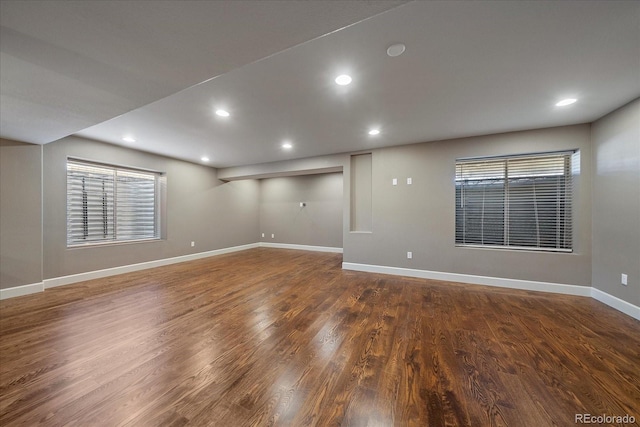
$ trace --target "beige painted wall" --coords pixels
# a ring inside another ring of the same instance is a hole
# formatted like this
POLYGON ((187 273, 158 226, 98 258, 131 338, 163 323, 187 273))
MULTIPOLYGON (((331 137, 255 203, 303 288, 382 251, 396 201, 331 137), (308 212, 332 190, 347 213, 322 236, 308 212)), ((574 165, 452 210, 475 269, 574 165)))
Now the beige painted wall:
MULTIPOLYGON (((371 234, 349 232, 348 223, 344 228, 344 261, 348 262, 474 275, 587 286, 591 284, 591 166, 590 127, 588 124, 434 142, 373 150, 373 221, 371 234), (576 187, 574 202, 574 253, 559 253, 455 247, 455 158, 531 153, 579 148, 581 152, 581 172, 575 181, 576 187), (407 250, 413 252, 413 259, 406 259, 407 250), (392 186, 392 178, 398 178, 398 186, 392 186), (412 177, 413 185, 405 184, 408 177, 412 177)), ((349 171, 345 170, 344 177, 350 177, 349 171)), ((344 203, 345 209, 349 209, 349 203, 344 203)), ((345 185, 345 191, 349 192, 349 185, 345 185)))
POLYGON ((44 275, 45 279, 200 252, 252 243, 256 242, 258 233, 258 209, 259 183, 254 180, 224 183, 218 180, 215 169, 182 161, 81 138, 69 137, 44 146, 44 275), (166 225, 166 239, 154 242, 121 244, 83 248, 66 248, 66 162, 67 156, 130 167, 148 169, 166 173, 167 185, 166 215, 162 219, 166 225), (195 241, 195 248, 190 246, 191 241, 195 241))
MULTIPOLYGON (((0 228, 2 232, 2 288, 38 282, 42 279, 256 242, 262 232, 276 234, 275 242, 344 247, 344 260, 349 262, 577 285, 591 285, 634 304, 639 305, 640 211, 640 129, 640 101, 637 100, 591 125, 587 124, 426 143, 373 150, 372 234, 349 233, 350 164, 348 155, 336 155, 321 164, 324 168, 343 168, 344 173, 267 179, 261 182, 251 179, 223 183, 218 180, 215 169, 84 139, 71 137, 44 146, 44 233, 39 226, 40 147, 26 144, 7 145, 3 140, 0 211, 0 228), (577 178, 574 205, 574 254, 463 248, 454 246, 454 164, 456 158, 539 152, 578 148, 581 153, 580 174, 577 178), (67 250, 65 236, 65 163, 67 155, 166 172, 168 179, 167 239, 160 242, 67 250), (342 235, 325 232, 326 226, 317 221, 313 233, 289 226, 299 213, 289 208, 302 201, 310 202, 309 190, 317 185, 318 194, 342 196, 342 203, 331 200, 331 213, 342 212, 342 235), (13 183, 20 177, 36 178, 25 181, 29 191, 16 191, 13 183), (27 238, 17 245, 12 229, 21 230, 27 238), (629 274, 629 287, 618 284, 622 272, 629 274), (290 214, 286 221, 281 219, 282 211, 288 209, 290 214), (44 253, 39 249, 41 232, 44 237, 44 253), (413 260, 406 259, 406 251, 413 251, 413 260), (399 186, 391 186, 392 177, 398 179, 399 186), (38 274, 43 257, 44 275, 38 274), (413 179, 413 185, 406 185, 407 176, 413 179), (189 246, 191 239, 197 242, 195 249, 189 246), (319 185, 318 176, 329 180, 319 185)), ((287 174, 314 164, 313 158, 277 164, 277 174, 287 174)), ((270 173, 270 165, 257 165, 255 170, 263 175, 270 173)), ((243 177, 252 177, 252 167, 242 169, 243 177)))
POLYGON ((348 227, 350 232, 370 232, 372 228, 372 157, 371 153, 351 155, 350 168, 350 202, 349 206, 350 212, 349 219, 350 223, 348 227))
POLYGON ((260 232, 266 235, 258 239, 265 242, 321 246, 342 248, 343 177, 341 173, 332 173, 264 179, 260 181, 260 232), (301 208, 299 202, 305 202, 306 206, 301 208), (271 234, 276 235, 272 240, 271 234))
POLYGON ((592 283, 593 287, 640 307, 640 99, 635 100, 592 124, 593 158, 594 171, 593 186, 593 244, 592 283), (621 273, 628 274, 628 286, 622 286, 621 280, 621 273))
POLYGON ((41 174, 42 146, 0 139, 0 289, 3 289, 42 282, 42 178, 41 174))

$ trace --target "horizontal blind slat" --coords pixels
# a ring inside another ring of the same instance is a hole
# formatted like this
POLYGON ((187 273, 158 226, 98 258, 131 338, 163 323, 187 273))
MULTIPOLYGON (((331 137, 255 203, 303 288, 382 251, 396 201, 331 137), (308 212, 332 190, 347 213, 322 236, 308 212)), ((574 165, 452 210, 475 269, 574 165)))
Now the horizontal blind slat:
POLYGON ((572 165, 576 165, 573 153, 549 153, 539 155, 484 159, 468 159, 456 162, 456 243, 461 244, 530 247, 553 249, 568 249, 572 248, 571 205, 572 165))
POLYGON ((157 184, 159 174, 155 173, 129 170, 112 166, 91 164, 69 159, 67 163, 67 244, 73 244, 91 242, 149 239, 158 237, 157 198, 157 184))

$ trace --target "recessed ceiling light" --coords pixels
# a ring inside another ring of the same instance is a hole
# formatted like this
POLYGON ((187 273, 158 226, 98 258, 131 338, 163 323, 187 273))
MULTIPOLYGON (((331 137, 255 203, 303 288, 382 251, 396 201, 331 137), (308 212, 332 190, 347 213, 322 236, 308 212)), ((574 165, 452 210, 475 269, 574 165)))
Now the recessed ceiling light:
POLYGON ((380 130, 378 129, 372 129, 370 130, 369 130, 368 134, 374 136, 380 134, 380 130))
POLYGON ((335 80, 336 84, 343 86, 350 84, 352 82, 352 78, 348 75, 344 74, 343 75, 339 75, 335 80))
POLYGON ((564 99, 555 104, 557 106, 567 106, 577 102, 577 99, 571 98, 566 98, 568 99, 564 99))
POLYGON ((136 142, 135 138, 134 138, 131 136, 125 136, 121 138, 123 139, 122 140, 129 143, 132 143, 136 142))
POLYGON ((391 46, 387 49, 387 55, 391 57, 396 57, 402 54, 406 50, 406 46, 402 43, 398 43, 391 46))
POLYGON ((230 115, 231 114, 227 111, 222 109, 218 109, 215 111, 216 115, 223 117, 229 117, 230 115))
POLYGON ((209 162, 211 160, 208 157, 204 156, 202 158, 201 156, 201 161, 205 162, 209 162))
POLYGON ((282 148, 287 150, 292 149, 293 145, 291 143, 287 142, 286 142, 282 144, 282 148))

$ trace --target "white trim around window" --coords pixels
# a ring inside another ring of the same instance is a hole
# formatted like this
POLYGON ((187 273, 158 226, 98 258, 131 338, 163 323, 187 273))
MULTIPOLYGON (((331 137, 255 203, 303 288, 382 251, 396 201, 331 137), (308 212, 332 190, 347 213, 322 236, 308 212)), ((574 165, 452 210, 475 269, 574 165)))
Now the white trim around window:
POLYGON ((163 173, 139 170, 69 158, 67 162, 67 248, 117 243, 149 241, 160 239, 160 217, 161 181, 163 173))
POLYGON ((576 171, 578 153, 573 151, 456 160, 455 183, 455 246, 502 249, 565 252, 573 252, 572 202, 573 198, 573 176, 576 171))

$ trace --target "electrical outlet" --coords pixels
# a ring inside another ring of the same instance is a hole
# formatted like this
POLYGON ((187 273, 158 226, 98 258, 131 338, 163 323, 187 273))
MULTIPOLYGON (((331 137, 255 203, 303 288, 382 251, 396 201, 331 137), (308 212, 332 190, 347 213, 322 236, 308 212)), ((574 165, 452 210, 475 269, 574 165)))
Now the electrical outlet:
POLYGON ((393 186, 397 186, 398 182, 397 178, 393 178, 392 180, 392 184, 393 186))
POLYGON ((409 177, 407 179, 407 185, 411 185, 412 183, 412 179, 413 178, 409 177))
POLYGON ((412 253, 413 252, 409 251, 407 253, 407 259, 412 259, 412 253))
POLYGON ((623 274, 625 273, 621 274, 621 284, 627 286, 628 284, 628 278, 627 274, 623 274))
POLYGON ((271 234, 271 238, 274 239, 275 238, 275 234, 271 234))
POLYGON ((195 247, 195 241, 191 241, 191 247, 195 247))
POLYGON ((264 238, 265 237, 265 233, 261 233, 261 237, 264 238))

